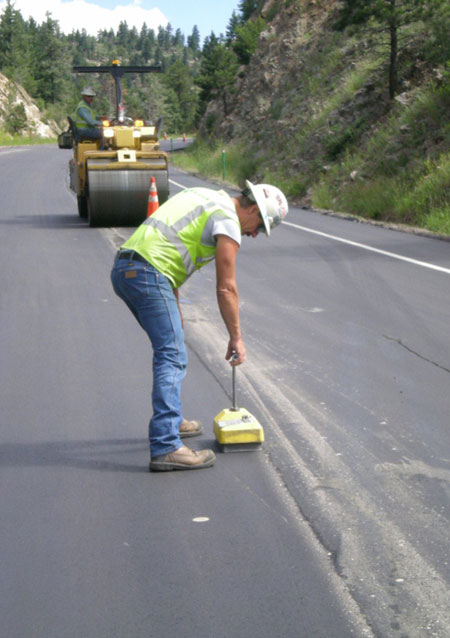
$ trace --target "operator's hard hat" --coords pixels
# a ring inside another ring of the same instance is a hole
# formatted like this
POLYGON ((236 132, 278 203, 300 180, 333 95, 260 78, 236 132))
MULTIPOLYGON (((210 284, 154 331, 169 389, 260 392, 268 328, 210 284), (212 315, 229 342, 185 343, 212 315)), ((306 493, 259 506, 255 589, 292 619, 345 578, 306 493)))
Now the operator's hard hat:
POLYGON ((81 95, 86 96, 95 97, 96 95, 96 94, 93 88, 89 86, 85 86, 87 87, 84 87, 81 93, 81 95))
POLYGON ((270 236, 271 229, 279 225, 288 212, 288 204, 286 198, 280 189, 272 185, 264 184, 255 185, 246 179, 246 185, 251 194, 249 198, 254 200, 258 206, 261 216, 263 220, 266 234, 270 236))

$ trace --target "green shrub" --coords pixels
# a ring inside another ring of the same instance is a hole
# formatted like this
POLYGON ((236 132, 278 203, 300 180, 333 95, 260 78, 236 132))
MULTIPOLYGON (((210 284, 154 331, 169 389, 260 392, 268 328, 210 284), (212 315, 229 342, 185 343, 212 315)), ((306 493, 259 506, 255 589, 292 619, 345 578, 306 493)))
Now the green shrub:
POLYGON ((13 135, 20 133, 26 127, 27 123, 27 118, 25 110, 23 103, 18 103, 12 106, 11 106, 5 116, 5 127, 7 132, 13 135))
POLYGON ((443 207, 438 209, 433 209, 426 215, 420 219, 422 225, 428 230, 445 235, 450 236, 450 204, 448 204, 443 207))
POLYGON ((330 210, 337 210, 335 205, 336 203, 335 196, 333 192, 330 184, 325 181, 321 181, 314 185, 312 189, 312 193, 311 197, 312 205, 316 208, 320 208, 330 210))
POLYGON ((241 64, 248 64, 253 54, 257 47, 260 33, 262 32, 266 24, 265 20, 261 17, 257 17, 257 18, 249 20, 240 26, 236 27, 236 38, 232 46, 241 64))
POLYGON ((383 219, 394 221, 397 219, 395 211, 395 202, 402 190, 402 185, 394 179, 380 177, 370 181, 362 181, 358 180, 343 187, 340 193, 337 201, 340 206, 340 210, 368 217, 374 219, 383 219))
POLYGON ((435 228, 438 220, 445 221, 449 214, 450 190, 450 153, 441 157, 439 161, 426 161, 425 166, 425 172, 412 182, 411 186, 399 200, 396 204, 397 211, 400 216, 406 218, 414 217, 428 228, 431 223, 435 228))
POLYGON ((171 158, 174 164, 186 170, 195 172, 218 179, 223 181, 223 151, 225 151, 225 181, 242 187, 246 179, 251 179, 256 173, 261 162, 262 161, 243 144, 222 145, 218 143, 211 144, 199 139, 183 153, 174 154, 171 158))

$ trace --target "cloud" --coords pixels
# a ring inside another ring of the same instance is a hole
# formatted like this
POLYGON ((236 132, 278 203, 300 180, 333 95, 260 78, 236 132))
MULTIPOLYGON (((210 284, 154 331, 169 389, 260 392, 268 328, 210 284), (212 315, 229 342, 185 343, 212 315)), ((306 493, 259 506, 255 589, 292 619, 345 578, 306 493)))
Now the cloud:
MULTIPOLYGON (((14 8, 20 11, 24 20, 32 16, 39 25, 46 20, 46 13, 50 12, 53 19, 58 21, 61 30, 65 33, 70 33, 74 30, 80 30, 85 29, 90 35, 96 35, 98 31, 103 29, 116 31, 121 21, 126 21, 130 28, 135 26, 139 32, 143 23, 156 31, 160 25, 164 27, 168 24, 168 20, 158 8, 146 9, 141 8, 141 0, 136 0, 127 4, 118 4, 112 9, 103 8, 98 5, 89 3, 84 0, 15 0, 14 8)), ((1 0, 0 5, 0 13, 4 10, 7 0, 1 0)))

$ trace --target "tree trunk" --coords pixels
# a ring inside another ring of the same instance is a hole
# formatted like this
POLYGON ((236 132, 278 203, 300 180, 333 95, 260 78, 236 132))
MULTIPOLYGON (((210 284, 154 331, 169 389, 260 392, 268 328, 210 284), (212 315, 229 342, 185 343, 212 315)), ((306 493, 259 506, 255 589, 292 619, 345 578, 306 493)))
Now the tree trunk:
POLYGON ((228 101, 226 91, 224 88, 222 95, 223 104, 224 114, 226 117, 228 114, 228 101))
POLYGON ((398 44, 397 21, 395 2, 395 0, 390 0, 391 8, 391 13, 389 29, 390 35, 390 55, 389 78, 389 94, 391 99, 394 99, 397 92, 398 84, 398 72, 397 68, 398 54, 398 44))

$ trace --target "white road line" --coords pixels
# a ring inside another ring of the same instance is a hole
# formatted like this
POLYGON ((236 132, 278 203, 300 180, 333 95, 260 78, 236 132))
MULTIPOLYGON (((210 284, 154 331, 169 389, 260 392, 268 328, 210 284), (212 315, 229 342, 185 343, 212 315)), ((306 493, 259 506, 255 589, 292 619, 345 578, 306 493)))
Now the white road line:
POLYGON ((182 189, 186 189, 187 187, 178 183, 171 179, 169 179, 169 182, 174 185, 182 189))
POLYGON ((336 241, 360 248, 369 251, 410 263, 430 269, 450 274, 450 269, 426 262, 419 261, 405 256, 393 253, 379 249, 363 244, 325 233, 285 221, 282 224, 307 232, 311 233, 336 241))
POLYGON ((28 149, 24 148, 10 147, 2 147, 0 150, 0 156, 12 153, 23 152, 28 149))
MULTIPOLYGON (((357 247, 369 251, 413 264, 430 269, 450 274, 450 269, 426 262, 419 261, 405 256, 375 248, 370 246, 349 240, 325 233, 285 221, 281 222, 291 227, 324 237, 336 241, 357 247)), ((180 188, 184 189, 186 187, 170 179, 169 182, 180 188)))

